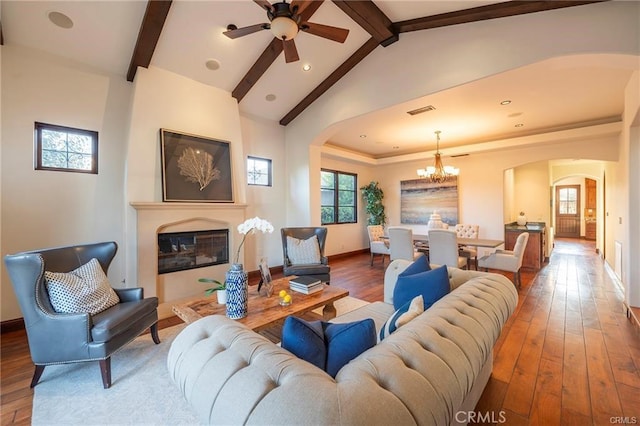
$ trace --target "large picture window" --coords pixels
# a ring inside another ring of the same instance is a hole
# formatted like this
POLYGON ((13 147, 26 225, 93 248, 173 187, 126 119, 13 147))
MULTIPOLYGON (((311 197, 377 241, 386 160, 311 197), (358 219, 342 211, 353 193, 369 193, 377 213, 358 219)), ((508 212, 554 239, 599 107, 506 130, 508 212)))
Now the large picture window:
POLYGON ((44 170, 65 171, 98 174, 98 132, 42 123, 35 122, 35 170, 44 170))
POLYGON ((357 186, 357 177, 355 174, 323 169, 321 172, 321 221, 323 225, 330 224, 353 223, 357 223, 357 198, 356 194, 357 186))

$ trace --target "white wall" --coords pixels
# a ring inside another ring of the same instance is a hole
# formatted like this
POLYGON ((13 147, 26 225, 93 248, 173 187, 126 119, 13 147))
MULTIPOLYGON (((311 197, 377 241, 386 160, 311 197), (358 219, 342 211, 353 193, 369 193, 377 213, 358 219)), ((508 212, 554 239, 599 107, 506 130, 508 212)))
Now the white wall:
POLYGON ((271 187, 255 186, 247 186, 247 217, 258 216, 269 221, 274 227, 274 232, 270 234, 256 234, 251 237, 254 241, 248 241, 245 251, 245 264, 249 270, 256 270, 258 260, 265 255, 269 266, 275 266, 282 265, 283 258, 280 228, 287 226, 285 209, 287 193, 286 194, 287 164, 284 147, 284 127, 276 123, 241 116, 242 136, 244 144, 245 160, 242 170, 246 175, 246 156, 254 156, 272 160, 272 166, 273 178, 271 187))
MULTIPOLYGON (((88 242, 113 240, 119 244, 120 250, 110 268, 109 278, 114 286, 120 286, 124 277, 123 224, 123 201, 125 144, 131 91, 130 86, 121 76, 106 75, 59 58, 46 56, 39 52, 13 46, 2 46, 2 205, 2 255, 27 250, 88 242), (98 175, 34 170, 34 121, 99 131, 99 171, 98 175)), ((3 266, 1 287, 2 305, 1 320, 22 317, 7 274, 3 266)))

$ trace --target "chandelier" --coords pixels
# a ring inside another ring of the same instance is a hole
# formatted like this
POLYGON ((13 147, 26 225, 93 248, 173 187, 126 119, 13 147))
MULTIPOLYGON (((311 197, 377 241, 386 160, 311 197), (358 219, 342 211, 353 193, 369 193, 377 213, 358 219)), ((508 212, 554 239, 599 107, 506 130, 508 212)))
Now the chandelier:
POLYGON ((435 131, 437 142, 437 146, 434 166, 429 166, 424 169, 418 169, 417 173, 419 177, 428 179, 434 183, 442 183, 446 181, 451 177, 459 175, 459 169, 451 166, 443 166, 439 149, 440 135, 441 131, 435 131))

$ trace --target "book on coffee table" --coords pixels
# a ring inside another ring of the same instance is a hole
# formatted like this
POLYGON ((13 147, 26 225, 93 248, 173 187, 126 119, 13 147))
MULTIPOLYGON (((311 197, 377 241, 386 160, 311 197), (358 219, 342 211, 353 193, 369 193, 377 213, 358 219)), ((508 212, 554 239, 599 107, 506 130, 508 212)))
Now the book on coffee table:
POLYGON ((319 279, 307 276, 298 276, 289 280, 290 285, 294 284, 300 287, 308 287, 316 285, 321 284, 321 280, 319 279))
POLYGON ((310 294, 318 292, 323 290, 324 286, 321 282, 319 284, 307 287, 308 286, 300 286, 293 284, 290 283, 290 289, 297 292, 305 294, 310 294))

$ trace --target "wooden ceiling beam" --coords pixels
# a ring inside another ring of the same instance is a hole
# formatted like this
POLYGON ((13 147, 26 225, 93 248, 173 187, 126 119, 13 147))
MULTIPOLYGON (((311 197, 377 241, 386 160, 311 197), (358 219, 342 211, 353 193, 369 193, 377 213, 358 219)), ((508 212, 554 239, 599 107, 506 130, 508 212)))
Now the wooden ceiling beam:
MULTIPOLYGON (((282 41, 274 37, 270 43, 245 75, 233 90, 232 95, 239 103, 262 76, 277 58, 283 49, 283 45, 282 41)), ((301 21, 306 21, 315 13, 324 0, 311 1, 305 8, 301 14, 301 21)))
MULTIPOLYGON (((554 0, 540 1, 515 0, 507 2, 499 3, 442 14, 392 23, 390 32, 397 39, 399 33, 414 31, 511 16, 561 8, 601 2, 611 0, 572 0, 558 1, 554 0)), ((281 125, 286 126, 357 64, 376 48, 371 48, 372 39, 380 44, 379 39, 384 37, 385 31, 381 27, 386 26, 385 15, 380 11, 384 18, 376 14, 368 3, 373 3, 369 1, 346 1, 334 0, 337 6, 371 34, 372 38, 288 113, 279 121, 281 125)))
POLYGON ((487 5, 436 15, 396 22, 393 26, 395 33, 401 33, 415 31, 460 24, 525 14, 568 7, 578 6, 586 4, 596 3, 610 0, 598 0, 574 1, 570 0, 560 1, 553 0, 545 1, 538 1, 517 0, 487 5))
POLYGON ((391 20, 370 0, 361 1, 349 0, 351 1, 337 0, 333 0, 334 4, 339 8, 381 44, 386 46, 398 40, 397 33, 393 32, 391 20))
POLYGON ((147 6, 130 63, 127 75, 127 81, 133 82, 138 66, 147 68, 151 61, 158 41, 173 0, 149 0, 147 6))
POLYGON ((337 82, 361 61, 373 51, 379 44, 378 40, 372 37, 330 75, 286 115, 278 122, 282 125, 285 126, 291 122, 318 98, 337 82))

